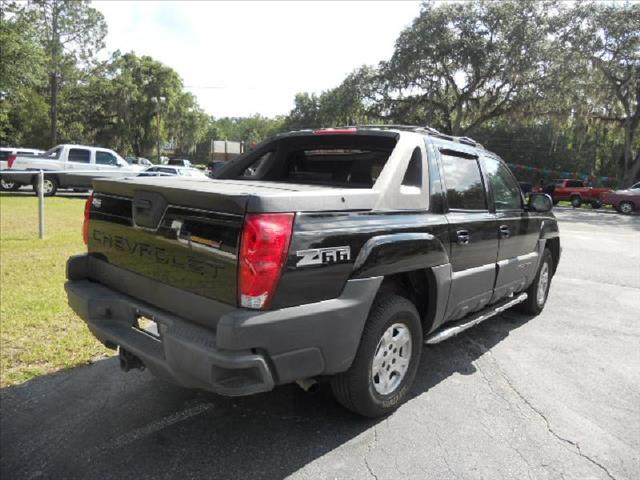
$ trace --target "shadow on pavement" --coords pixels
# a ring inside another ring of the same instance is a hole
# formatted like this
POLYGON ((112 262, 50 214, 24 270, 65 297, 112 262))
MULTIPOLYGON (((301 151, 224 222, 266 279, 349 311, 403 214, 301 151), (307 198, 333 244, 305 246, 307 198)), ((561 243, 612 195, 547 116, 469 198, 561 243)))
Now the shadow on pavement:
MULTIPOLYGON (((295 385, 280 387, 270 393, 240 398, 227 398, 204 392, 181 389, 154 378, 146 372, 121 373, 115 357, 86 367, 81 367, 35 379, 24 384, 0 391, 1 421, 1 478, 24 478, 282 478, 361 434, 381 420, 362 419, 342 409, 333 399, 328 385, 323 385, 318 393, 308 394, 295 385)), ((424 350, 412 396, 427 395, 431 388, 457 372, 466 375, 475 372, 474 361, 482 354, 463 336, 424 350)), ((480 338, 487 349, 504 340, 511 331, 525 324, 530 317, 508 312, 476 327, 467 334, 471 338, 480 338)))
POLYGON ((616 227, 624 226, 628 226, 636 230, 640 230, 640 216, 639 212, 629 215, 625 215, 614 211, 564 208, 554 208, 553 212, 560 222, 577 223, 581 223, 590 224, 596 226, 612 226, 616 227))

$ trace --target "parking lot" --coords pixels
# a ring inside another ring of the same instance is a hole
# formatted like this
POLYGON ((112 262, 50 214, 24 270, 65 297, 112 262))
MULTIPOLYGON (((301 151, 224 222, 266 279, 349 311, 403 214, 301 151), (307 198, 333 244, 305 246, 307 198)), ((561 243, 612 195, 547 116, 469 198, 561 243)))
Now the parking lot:
POLYGON ((629 479, 640 477, 640 242, 640 216, 558 208, 563 254, 545 312, 533 319, 510 311, 442 344, 425 349, 411 400, 384 420, 368 421, 351 415, 336 404, 325 385, 315 394, 306 393, 296 386, 281 387, 271 393, 236 399, 174 387, 143 372, 121 373, 116 358, 34 379, 19 386, 3 388, 1 430, 2 478, 284 478, 394 479, 398 478, 629 479))

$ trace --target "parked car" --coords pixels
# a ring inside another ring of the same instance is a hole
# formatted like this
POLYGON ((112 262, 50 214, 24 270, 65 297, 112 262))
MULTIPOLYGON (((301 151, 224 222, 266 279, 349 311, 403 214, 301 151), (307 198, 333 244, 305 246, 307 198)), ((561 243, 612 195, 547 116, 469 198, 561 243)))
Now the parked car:
MULTIPOLYGON (((35 149, 18 147, 0 147, 0 170, 5 170, 8 166, 7 162, 8 158, 19 155, 24 156, 32 156, 44 153, 44 150, 35 149)), ((0 190, 11 191, 17 191, 22 185, 3 179, 5 178, 0 178, 0 190)))
POLYGON ((203 178, 209 178, 206 174, 200 170, 195 168, 163 165, 161 166, 154 166, 146 169, 137 175, 140 176, 164 176, 168 175, 173 176, 198 177, 203 178))
POLYGON ((142 157, 138 157, 128 156, 124 159, 131 165, 139 165, 144 167, 148 167, 153 165, 153 164, 149 159, 142 157))
POLYGON ((114 151, 106 148, 68 144, 63 144, 55 147, 40 155, 10 155, 7 160, 7 168, 0 171, 0 177, 7 182, 12 182, 17 185, 32 185, 37 194, 38 187, 38 173, 15 173, 11 170, 17 171, 34 170, 57 171, 57 173, 45 173, 43 185, 43 192, 45 196, 53 196, 59 188, 88 189, 92 187, 92 179, 100 177, 107 177, 116 178, 139 173, 142 167, 134 165, 130 165, 114 151))
POLYGON ((559 179, 554 182, 552 197, 555 205, 562 200, 567 200, 571 202, 572 207, 578 208, 584 203, 589 203, 594 208, 600 208, 602 205, 601 195, 611 190, 607 188, 598 188, 587 186, 580 180, 568 179, 559 179))
POLYGON ((192 163, 190 160, 173 158, 168 160, 167 165, 176 166, 188 167, 192 167, 192 163))
POLYGON ((543 310, 560 257, 560 238, 549 195, 532 193, 526 203, 516 180, 504 161, 469 138, 452 137, 421 127, 368 127, 293 132, 280 135, 230 162, 218 178, 205 180, 175 176, 155 178, 97 179, 85 210, 84 237, 89 252, 68 259, 66 288, 69 304, 107 348, 118 348, 121 369, 143 368, 181 385, 234 396, 269 391, 277 385, 296 382, 305 389, 323 378, 330 381, 336 399, 350 410, 371 418, 390 413, 407 398, 419 366, 423 346, 441 342, 513 306, 533 316, 543 310))
POLYGON ((602 195, 602 202, 605 204, 611 205, 618 211, 625 214, 632 214, 635 210, 640 209, 640 182, 639 182, 626 189, 610 191, 602 195))

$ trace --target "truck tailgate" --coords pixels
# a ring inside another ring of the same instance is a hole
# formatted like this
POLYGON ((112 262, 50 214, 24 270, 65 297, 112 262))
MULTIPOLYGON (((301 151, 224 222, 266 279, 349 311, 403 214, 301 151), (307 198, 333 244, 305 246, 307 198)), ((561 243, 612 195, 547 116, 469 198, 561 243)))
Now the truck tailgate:
POLYGON ((129 181, 96 180, 88 233, 88 250, 92 256, 116 266, 185 291, 230 304, 235 304, 237 295, 237 258, 238 246, 248 193, 229 194, 189 190, 189 181, 181 180, 181 189, 171 182, 138 179, 129 181))

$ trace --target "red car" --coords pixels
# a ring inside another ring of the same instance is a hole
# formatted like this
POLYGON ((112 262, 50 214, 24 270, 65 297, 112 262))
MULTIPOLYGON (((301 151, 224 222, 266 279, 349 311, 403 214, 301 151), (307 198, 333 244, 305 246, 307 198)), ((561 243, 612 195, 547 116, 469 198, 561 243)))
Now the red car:
POLYGON ((626 214, 630 214, 640 208, 640 181, 627 189, 612 191, 606 193, 602 195, 602 203, 611 205, 620 212, 626 214))
POLYGON ((593 208, 598 208, 602 205, 601 196, 611 190, 607 188, 598 188, 586 186, 581 180, 565 179, 555 180, 552 196, 554 204, 561 200, 569 200, 574 208, 578 208, 584 203, 590 203, 593 208))

